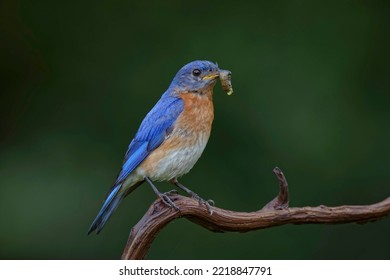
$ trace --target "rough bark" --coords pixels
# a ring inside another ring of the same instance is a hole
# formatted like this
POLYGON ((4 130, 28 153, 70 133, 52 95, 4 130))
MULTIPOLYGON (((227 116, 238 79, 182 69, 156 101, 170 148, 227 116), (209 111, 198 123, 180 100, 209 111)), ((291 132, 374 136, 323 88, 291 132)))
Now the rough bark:
POLYGON ((321 206, 313 207, 288 207, 288 185, 283 173, 279 168, 275 168, 274 172, 278 180, 280 189, 277 197, 276 197, 260 210, 253 212, 237 212, 219 208, 213 206, 213 212, 211 216, 205 206, 199 204, 197 200, 179 195, 172 195, 171 198, 181 211, 177 211, 167 206, 159 199, 155 200, 141 220, 132 228, 125 248, 121 259, 142 259, 146 258, 148 251, 157 235, 167 224, 175 219, 181 218, 185 218, 213 232, 244 232, 289 224, 313 224, 364 223, 377 220, 390 214, 390 197, 380 202, 369 205, 346 205, 334 207, 321 206))

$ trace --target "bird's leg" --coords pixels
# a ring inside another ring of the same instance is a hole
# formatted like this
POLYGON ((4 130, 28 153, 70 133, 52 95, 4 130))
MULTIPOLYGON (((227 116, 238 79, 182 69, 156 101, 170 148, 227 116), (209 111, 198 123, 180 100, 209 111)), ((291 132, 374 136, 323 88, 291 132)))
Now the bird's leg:
POLYGON ((193 198, 200 201, 203 199, 197 194, 186 187, 179 182, 178 181, 177 179, 172 179, 170 182, 181 189, 186 192, 193 198))
POLYGON ((212 200, 211 199, 206 201, 197 194, 186 187, 179 182, 178 181, 175 177, 174 179, 170 180, 170 184, 171 183, 178 187, 189 194, 191 197, 199 201, 199 204, 204 204, 206 207, 210 215, 214 212, 213 211, 211 207, 214 206, 214 201, 212 200))
MULTIPOLYGON (((178 211, 179 211, 179 209, 175 204, 169 197, 168 194, 172 193, 172 191, 171 191, 167 193, 163 193, 159 192, 155 185, 153 183, 150 179, 151 178, 145 177, 145 180, 149 183, 153 190, 156 194, 159 198, 160 197, 163 202, 168 206, 173 208, 178 211)), ((177 191, 176 192, 177 194, 177 191)))

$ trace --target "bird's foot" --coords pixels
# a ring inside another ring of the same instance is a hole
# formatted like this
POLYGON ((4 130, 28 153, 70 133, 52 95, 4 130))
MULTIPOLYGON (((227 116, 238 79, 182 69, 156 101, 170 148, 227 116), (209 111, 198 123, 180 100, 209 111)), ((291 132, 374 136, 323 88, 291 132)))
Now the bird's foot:
POLYGON ((213 211, 211 207, 214 206, 214 201, 212 200, 207 200, 207 201, 202 198, 197 194, 186 187, 180 183, 179 183, 177 179, 175 179, 177 178, 173 179, 169 182, 171 183, 188 193, 193 199, 198 200, 200 206, 201 205, 205 205, 210 215, 214 212, 213 211))
POLYGON ((213 212, 212 207, 213 206, 215 205, 214 201, 210 199, 209 200, 205 200, 195 193, 193 192, 189 195, 191 195, 191 197, 199 201, 199 205, 205 205, 205 206, 211 216, 213 212))
POLYGON ((179 193, 175 190, 172 190, 168 192, 164 193, 159 192, 158 190, 149 177, 145 177, 145 179, 150 185, 155 193, 163 202, 165 204, 170 207, 175 209, 175 210, 179 211, 179 209, 171 199, 170 197, 169 199, 169 195, 175 194, 179 193))
POLYGON ((211 199, 210 199, 206 202, 208 202, 210 206, 215 206, 215 202, 211 199))
MULTIPOLYGON (((170 197, 169 199, 169 195, 173 194, 172 191, 168 191, 170 192, 163 193, 159 193, 158 195, 163 202, 165 204, 170 207, 176 209, 174 210, 179 211, 179 209, 176 205, 171 199, 170 197)), ((176 192, 177 194, 177 191, 176 192)))
POLYGON ((206 201, 203 201, 203 203, 206 207, 210 215, 214 214, 213 213, 212 205, 213 207, 215 204, 213 200, 210 199, 206 201))

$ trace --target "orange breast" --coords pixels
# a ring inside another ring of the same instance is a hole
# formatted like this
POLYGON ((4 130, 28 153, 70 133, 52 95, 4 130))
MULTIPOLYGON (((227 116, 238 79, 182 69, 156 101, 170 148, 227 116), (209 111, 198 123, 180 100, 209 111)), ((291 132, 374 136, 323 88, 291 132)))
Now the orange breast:
POLYGON ((214 116, 214 110, 213 106, 212 95, 208 94, 182 93, 184 94, 179 95, 184 102, 184 108, 183 112, 179 117, 175 125, 175 129, 178 128, 189 132, 198 133, 205 133, 209 135, 211 131, 212 124, 214 116))

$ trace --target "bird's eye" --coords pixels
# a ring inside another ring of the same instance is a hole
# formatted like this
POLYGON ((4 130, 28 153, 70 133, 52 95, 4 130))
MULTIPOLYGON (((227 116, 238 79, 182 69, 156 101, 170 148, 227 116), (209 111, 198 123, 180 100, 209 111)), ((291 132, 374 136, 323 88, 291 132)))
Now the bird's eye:
POLYGON ((201 70, 199 69, 194 69, 192 72, 193 75, 195 76, 199 76, 201 74, 201 70))

